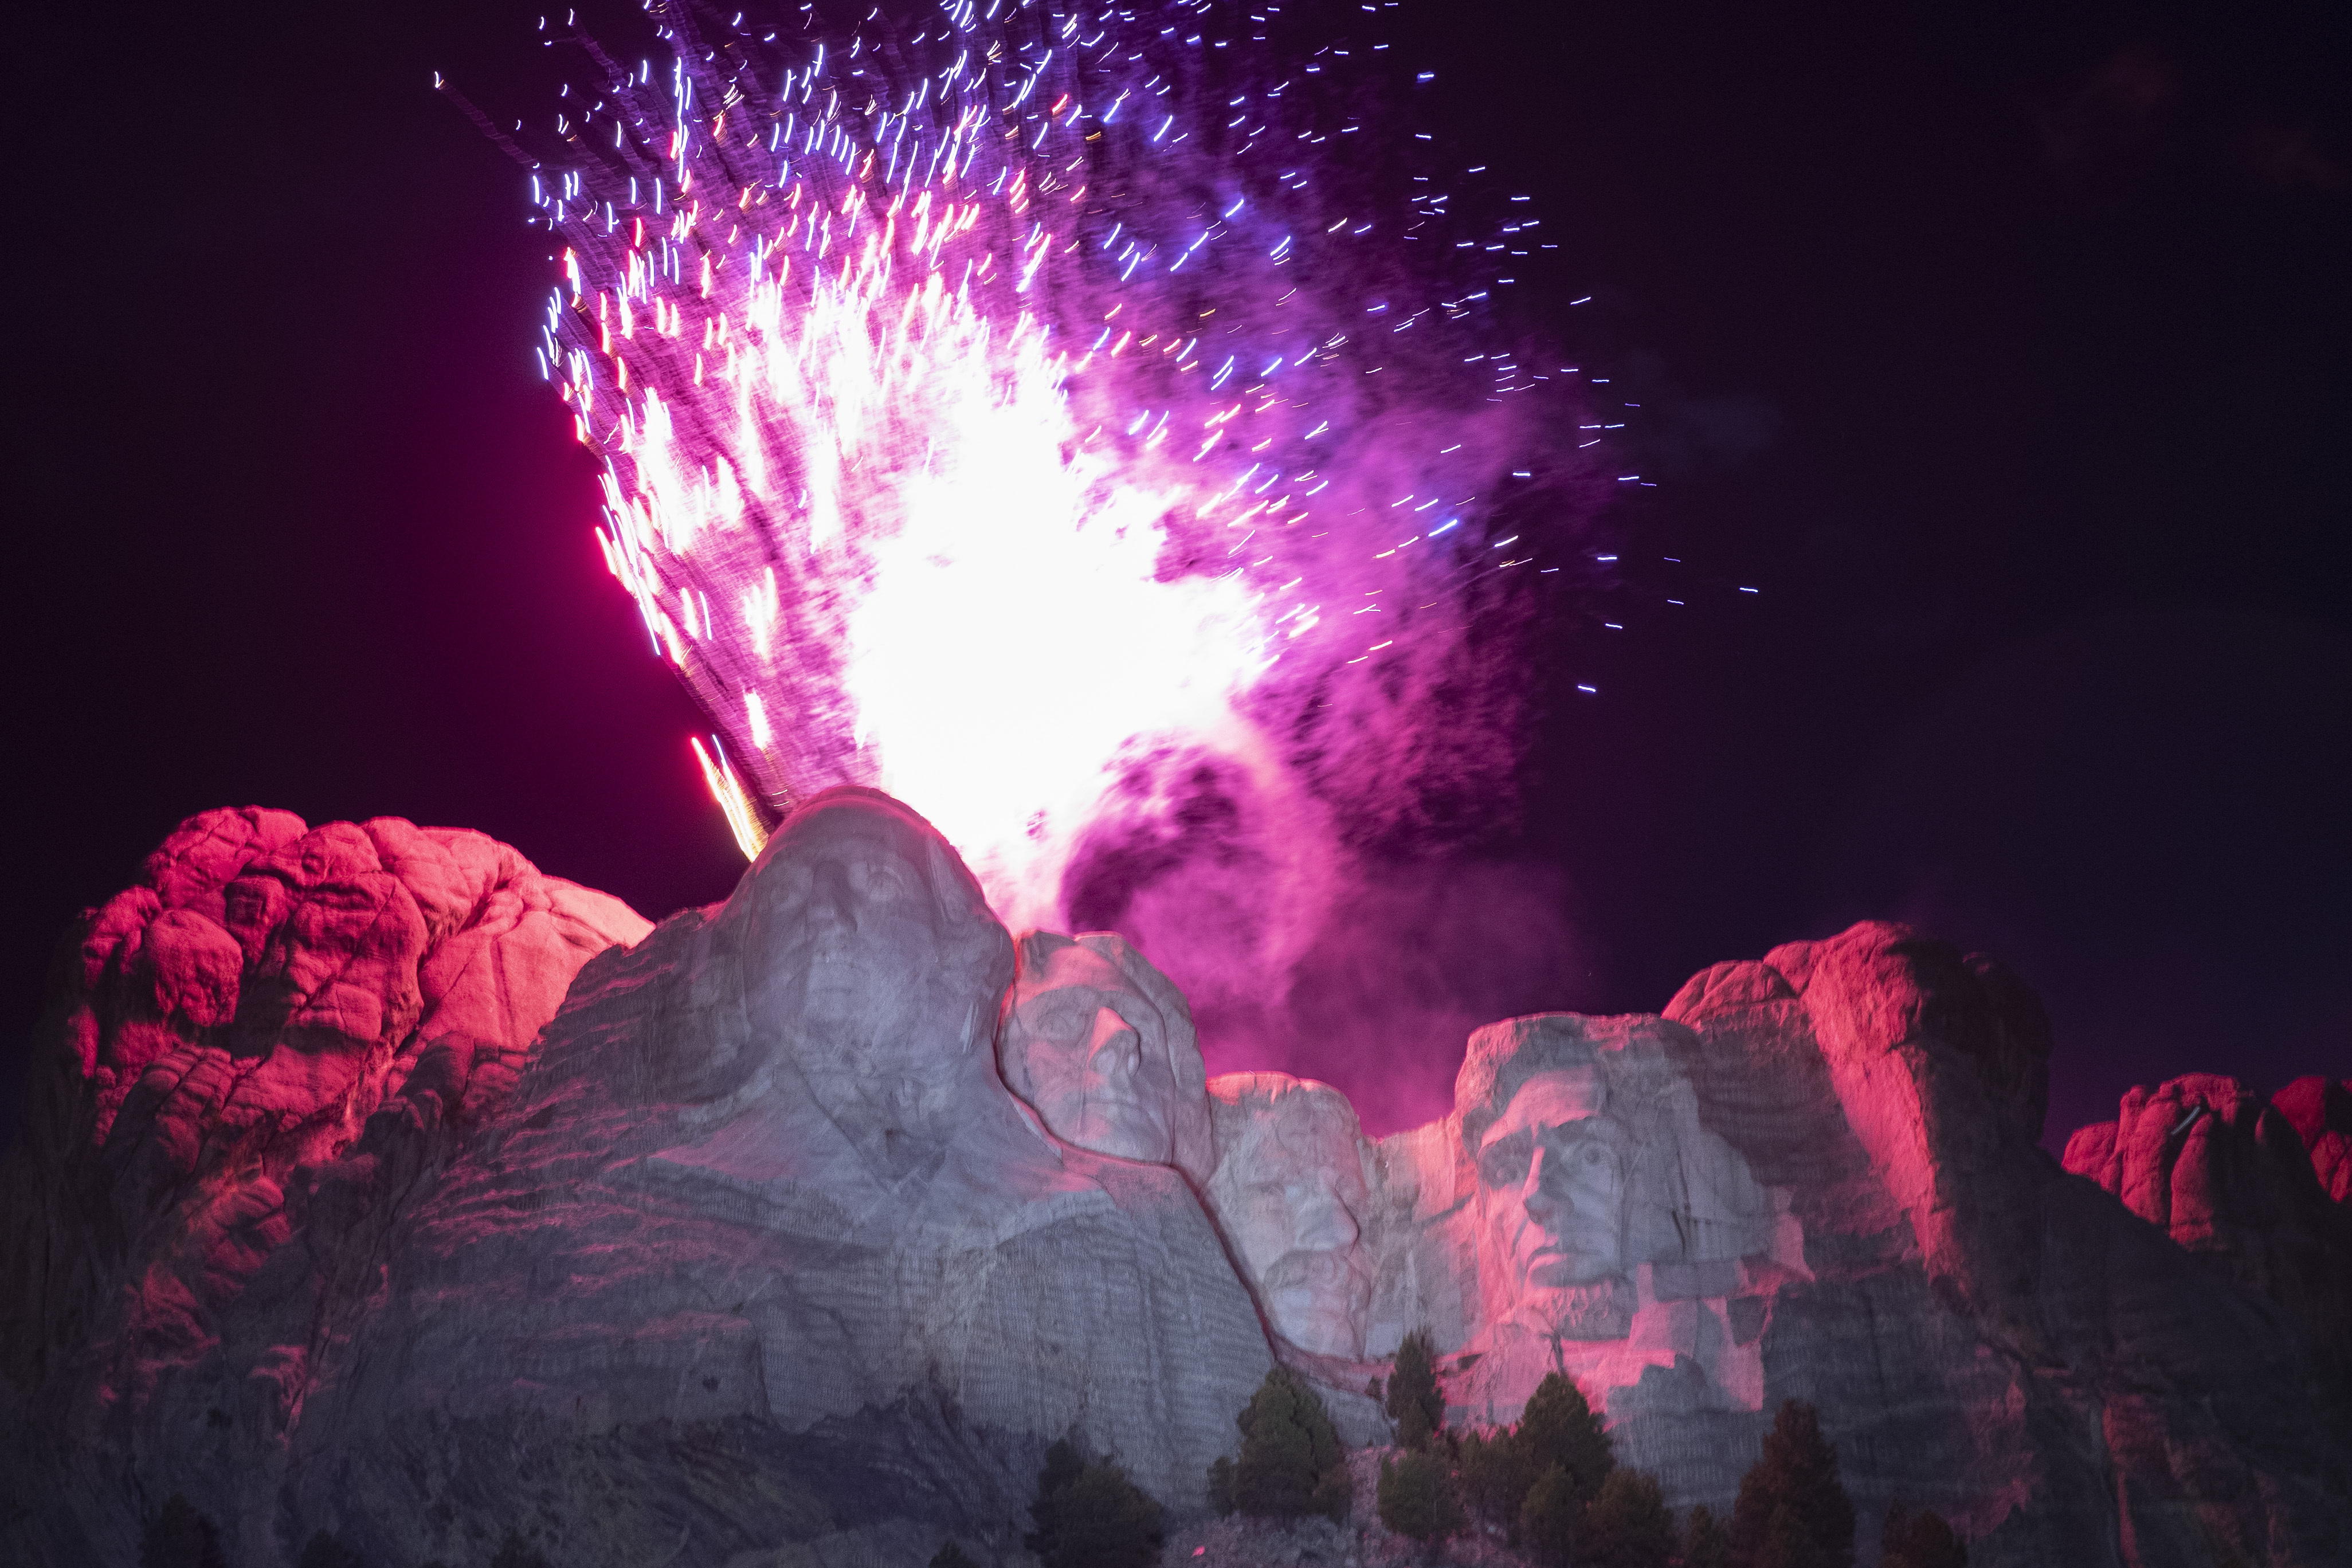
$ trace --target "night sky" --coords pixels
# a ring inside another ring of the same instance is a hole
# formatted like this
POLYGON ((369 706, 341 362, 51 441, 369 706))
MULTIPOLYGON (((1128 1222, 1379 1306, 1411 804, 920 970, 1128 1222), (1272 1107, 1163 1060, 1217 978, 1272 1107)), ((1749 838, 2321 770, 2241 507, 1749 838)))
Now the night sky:
MULTIPOLYGON (((1416 0, 1398 41, 1439 74, 1428 111, 1534 195, 1561 248, 1553 331, 1643 407, 1628 438, 1651 489, 1594 522, 1628 563, 1609 603, 1646 607, 1617 636, 1568 615, 1535 647, 1528 679, 1562 691, 1531 743, 1522 829, 1443 873, 1431 920, 1496 886, 1546 900, 1537 948, 1490 958, 1432 935, 1454 998, 1475 1017, 1547 1007, 1654 1011, 1693 970, 1877 914, 2006 958, 2044 995, 2058 1032, 2049 1140, 2112 1110, 2126 1086, 2209 1069, 2268 1087, 2352 1063, 2352 14, 2340 5, 1523 5, 1416 0), (1684 614, 1646 613, 1676 580, 1698 586, 1684 614)), ((725 896, 742 865, 686 750, 698 721, 597 556, 593 469, 531 363, 532 321, 551 280, 546 237, 523 226, 522 176, 426 85, 437 66, 495 111, 547 103, 530 7, 47 7, 17 18, 10 102, 15 209, 6 717, 15 826, 0 869, 0 1138, 13 1136, 21 1050, 58 931, 190 812, 257 801, 321 821, 387 814, 481 829, 653 916, 725 896)), ((1450 1081, 1458 1037, 1410 1071, 1450 1081)))

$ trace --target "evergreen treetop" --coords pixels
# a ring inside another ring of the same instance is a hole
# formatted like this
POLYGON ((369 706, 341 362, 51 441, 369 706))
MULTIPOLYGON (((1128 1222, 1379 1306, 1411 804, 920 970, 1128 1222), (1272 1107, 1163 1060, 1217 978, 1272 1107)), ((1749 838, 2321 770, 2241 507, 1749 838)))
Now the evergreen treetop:
POLYGON ((1444 1401, 1435 1374, 1433 1341, 1428 1331, 1423 1328, 1406 1335, 1395 1355, 1392 1370, 1387 1381, 1385 1409, 1396 1425, 1398 1445, 1406 1448, 1423 1448, 1444 1426, 1444 1401))
POLYGON ((1727 1568, 1728 1542, 1721 1526, 1709 1508, 1702 1504, 1693 1506, 1686 1521, 1683 1547, 1684 1568, 1727 1568))
POLYGON ((1899 1501, 1890 1506, 1881 1533, 1882 1568, 1966 1568, 1968 1558, 1966 1546, 1942 1517, 1931 1510, 1910 1513, 1899 1501))
POLYGON ((1528 1400, 1516 1431, 1536 1474, 1556 1463, 1567 1473, 1580 1506, 1597 1497, 1615 1464, 1612 1447, 1601 1421, 1573 1380, 1555 1372, 1543 1379, 1528 1400))
POLYGON ((1647 1473, 1618 1466, 1611 1470, 1595 1498, 1588 1504, 1578 1550, 1578 1563, 1590 1568, 1668 1568, 1677 1545, 1671 1518, 1655 1479, 1647 1473))
POLYGON ((1030 1511, 1036 1529, 1023 1540, 1045 1568, 1154 1568, 1165 1533, 1161 1505, 1134 1484, 1120 1466, 1108 1459, 1086 1460, 1075 1444, 1064 1438, 1048 1447, 1030 1511))
POLYGON ((1463 1521, 1447 1465, 1437 1456, 1425 1450, 1409 1450, 1381 1461, 1377 1489, 1377 1510, 1382 1525, 1427 1547, 1460 1530, 1463 1521))
POLYGON ((1728 1554, 1731 1568, 1853 1568, 1856 1516, 1840 1480, 1835 1454, 1822 1433, 1817 1411, 1809 1404, 1789 1399, 1779 1409, 1772 1430, 1763 1439, 1761 1458, 1742 1479, 1733 1510, 1728 1554))
MULTIPOLYGON (((1336 1523, 1345 1520, 1351 1499, 1343 1448, 1323 1400, 1305 1380, 1286 1367, 1273 1368, 1236 1420, 1243 1437, 1240 1458, 1230 1477, 1231 1500, 1241 1513, 1289 1521, 1313 1513, 1328 1514, 1336 1523)), ((1213 1470, 1213 1492, 1219 1483, 1213 1470)))

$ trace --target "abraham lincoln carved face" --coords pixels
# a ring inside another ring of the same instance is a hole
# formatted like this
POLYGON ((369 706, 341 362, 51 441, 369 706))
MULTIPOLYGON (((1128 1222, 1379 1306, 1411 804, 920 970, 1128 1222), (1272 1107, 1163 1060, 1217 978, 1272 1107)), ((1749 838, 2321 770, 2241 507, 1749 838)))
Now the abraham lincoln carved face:
POLYGON ((1609 1113, 1610 1082, 1594 1049, 1566 1015, 1509 1021, 1478 1032, 1463 1072, 1465 1150, 1475 1172, 1480 1296, 1488 1322, 1514 1321, 1543 1332, 1579 1338, 1612 1337, 1623 1331, 1625 1229, 1630 1142, 1625 1127, 1609 1113))

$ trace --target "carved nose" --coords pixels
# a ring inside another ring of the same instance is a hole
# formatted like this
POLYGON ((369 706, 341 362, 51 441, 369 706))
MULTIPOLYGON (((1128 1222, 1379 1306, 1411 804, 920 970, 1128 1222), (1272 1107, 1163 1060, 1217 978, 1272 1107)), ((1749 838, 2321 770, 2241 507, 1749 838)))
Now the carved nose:
POLYGON ((854 904, 846 868, 836 863, 825 862, 814 868, 805 916, 813 921, 845 931, 855 929, 854 904))
POLYGON ((1523 1203, 1529 1215, 1539 1216, 1573 1213, 1572 1199, 1547 1181, 1549 1165, 1555 1155, 1548 1147, 1538 1142, 1530 1161, 1528 1176, 1523 1190, 1523 1203))
POLYGON ((1107 1006, 1097 1008, 1088 1048, 1089 1058, 1097 1070, 1107 1076, 1122 1079, 1133 1076, 1139 1065, 1139 1035, 1114 1010, 1107 1006))
POLYGON ((1303 1250, 1336 1251, 1356 1244, 1361 1233, 1352 1215, 1330 1192, 1318 1187, 1303 1192, 1294 1187, 1290 1194, 1295 1206, 1296 1245, 1303 1250))

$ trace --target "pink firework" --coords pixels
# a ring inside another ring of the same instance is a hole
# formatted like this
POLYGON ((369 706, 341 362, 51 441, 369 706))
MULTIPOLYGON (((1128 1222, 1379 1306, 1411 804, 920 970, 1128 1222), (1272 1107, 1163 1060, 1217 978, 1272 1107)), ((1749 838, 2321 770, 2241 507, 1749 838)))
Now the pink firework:
POLYGON ((1171 753, 1222 758, 1272 802, 1297 854, 1328 851, 1334 807, 1310 760, 1377 741, 1417 661, 1457 661, 1499 599, 1476 588, 1533 558, 1495 519, 1496 494, 1537 425, 1520 405, 1558 371, 1493 346, 1492 303, 1535 251, 1538 219, 1360 110, 1410 91, 1370 5, 1318 37, 1276 7, 953 3, 895 22, 874 16, 830 32, 812 7, 781 28, 658 11, 668 62, 623 68, 582 38, 594 80, 566 90, 561 153, 534 162, 533 202, 565 248, 540 353, 584 444, 604 459, 604 558, 714 725, 702 764, 748 855, 793 799, 838 782, 878 784, 926 812, 971 860, 1008 921, 1057 921, 1066 865, 1114 788, 1171 753))

